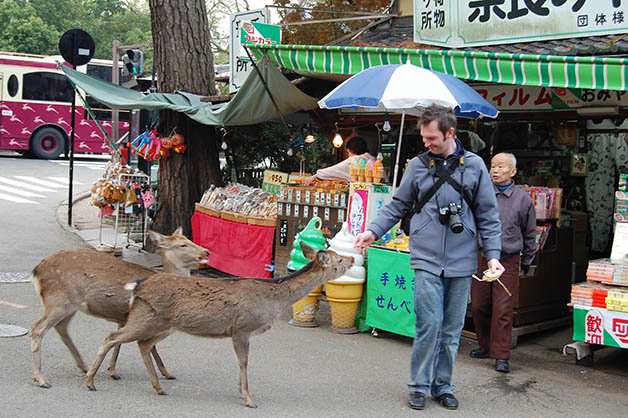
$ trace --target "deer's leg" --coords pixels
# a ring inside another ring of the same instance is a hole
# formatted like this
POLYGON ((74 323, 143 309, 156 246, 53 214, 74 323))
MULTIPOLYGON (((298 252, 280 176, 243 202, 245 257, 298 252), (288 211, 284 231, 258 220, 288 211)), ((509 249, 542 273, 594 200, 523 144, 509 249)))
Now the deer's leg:
POLYGON ((135 334, 126 327, 121 328, 121 329, 114 331, 107 335, 103 344, 100 348, 94 361, 87 372, 86 381, 86 385, 89 390, 95 391, 96 389, 93 383, 95 374, 100 367, 107 353, 114 347, 123 343, 134 341, 137 339, 135 334))
POLYGON ((50 386, 41 374, 41 341, 48 330, 69 315, 73 314, 76 311, 69 311, 60 307, 59 308, 50 310, 46 309, 42 317, 33 324, 31 332, 31 345, 33 364, 32 376, 35 382, 42 388, 49 388, 50 386))
POLYGON ((165 366, 156 349, 156 346, 152 346, 151 353, 155 361, 160 372, 166 379, 170 380, 174 380, 177 378, 169 372, 165 367, 165 366))
POLYGON ((239 362, 240 371, 239 384, 239 390, 243 397, 246 406, 253 408, 258 407, 253 403, 248 390, 248 385, 247 370, 249 347, 249 334, 235 334, 232 338, 234 349, 239 362))
POLYGON ((155 390, 159 395, 164 395, 166 394, 163 389, 159 382, 151 357, 151 351, 156 343, 163 338, 156 337, 146 340, 138 341, 138 346, 143 360, 148 373, 151 384, 155 390))
POLYGON ((108 369, 110 377, 115 380, 119 380, 120 376, 117 374, 116 365, 120 350, 121 345, 119 344, 114 347, 114 350, 110 359, 110 361, 108 369))
POLYGON ((69 350, 73 357, 78 368, 84 373, 86 373, 88 369, 81 356, 70 337, 67 331, 68 326, 71 320, 74 316, 75 312, 62 319, 56 326, 55 324, 55 329, 60 336, 63 342, 69 350))

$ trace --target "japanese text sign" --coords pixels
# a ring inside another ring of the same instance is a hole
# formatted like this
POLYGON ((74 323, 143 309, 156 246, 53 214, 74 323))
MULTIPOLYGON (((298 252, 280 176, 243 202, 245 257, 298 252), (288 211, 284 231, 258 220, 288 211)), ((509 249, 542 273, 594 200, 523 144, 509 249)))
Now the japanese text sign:
POLYGON ((368 270, 366 300, 366 325, 414 338, 416 317, 414 309, 414 271, 410 269, 409 254, 375 248, 369 248, 368 259, 368 270))
POLYGON ((414 42, 451 47, 486 45, 579 37, 628 32, 628 28, 624 14, 628 8, 621 0, 414 0, 414 42))
POLYGON ((230 29, 230 93, 236 92, 241 86, 249 73, 253 71, 252 64, 248 58, 248 56, 241 43, 241 35, 242 27, 244 22, 251 22, 268 23, 270 20, 269 10, 266 8, 255 10, 249 10, 242 12, 234 13, 230 15, 231 28, 230 29))
POLYGON ((574 340, 595 344, 624 348, 628 348, 628 313, 603 309, 589 309, 585 307, 574 306, 574 340))

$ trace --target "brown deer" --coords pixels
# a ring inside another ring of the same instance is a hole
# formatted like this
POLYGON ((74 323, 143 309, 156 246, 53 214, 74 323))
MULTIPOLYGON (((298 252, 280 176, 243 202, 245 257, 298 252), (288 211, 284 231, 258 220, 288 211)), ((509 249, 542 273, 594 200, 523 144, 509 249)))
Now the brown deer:
POLYGON ((119 344, 137 341, 145 365, 152 385, 158 394, 166 394, 160 384, 150 357, 150 353, 155 344, 176 330, 203 337, 224 338, 231 337, 240 368, 239 390, 247 407, 255 407, 248 391, 247 368, 250 336, 262 333, 270 328, 273 321, 285 309, 304 297, 317 286, 341 276, 353 263, 353 257, 340 255, 330 250, 315 251, 301 241, 301 247, 305 256, 312 261, 295 273, 278 279, 230 278, 226 279, 198 278, 189 279, 171 274, 158 274, 146 280, 137 280, 129 283, 127 287, 134 290, 131 307, 126 325, 107 336, 87 374, 86 384, 89 390, 96 390, 93 381, 95 375, 108 351, 119 344))
MULTIPOLYGON (((87 368, 67 331, 69 323, 78 310, 91 315, 115 322, 121 327, 127 320, 132 293, 124 288, 125 284, 134 279, 153 276, 156 272, 124 261, 108 253, 99 252, 92 249, 61 250, 39 263, 31 273, 31 280, 42 301, 45 313, 32 325, 31 344, 33 363, 33 378, 40 388, 50 388, 41 373, 41 346, 42 338, 51 327, 55 327, 63 342, 70 351, 79 369, 86 373, 87 368)), ((173 273, 183 276, 190 276, 190 268, 197 264, 206 264, 209 253, 206 249, 197 245, 182 235, 182 228, 178 228, 172 235, 166 236, 149 230, 149 237, 161 250, 163 268, 164 272, 173 273)), ((152 352, 161 373, 168 379, 176 378, 167 371, 155 348, 152 352)), ((109 372, 112 378, 119 379, 116 370, 116 362, 120 346, 114 350, 110 363, 109 372)))

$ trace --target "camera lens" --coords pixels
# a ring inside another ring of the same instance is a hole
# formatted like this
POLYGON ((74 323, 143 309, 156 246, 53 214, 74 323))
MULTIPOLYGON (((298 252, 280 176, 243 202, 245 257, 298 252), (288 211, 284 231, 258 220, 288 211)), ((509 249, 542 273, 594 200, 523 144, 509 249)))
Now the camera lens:
POLYGON ((461 220, 460 215, 456 214, 451 214, 449 220, 449 225, 452 232, 457 234, 462 232, 464 228, 462 223, 461 220))

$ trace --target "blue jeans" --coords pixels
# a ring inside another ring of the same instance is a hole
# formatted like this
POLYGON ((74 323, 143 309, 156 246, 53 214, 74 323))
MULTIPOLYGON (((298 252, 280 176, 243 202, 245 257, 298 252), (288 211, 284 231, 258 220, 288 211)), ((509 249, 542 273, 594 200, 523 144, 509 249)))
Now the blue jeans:
POLYGON ((408 385, 410 391, 426 394, 431 389, 432 396, 437 397, 447 393, 452 393, 454 388, 451 382, 455 360, 459 346, 460 334, 463 327, 471 283, 471 277, 444 278, 421 270, 415 270, 414 301, 416 317, 416 330, 411 357, 411 381, 408 385), (432 377, 430 384, 430 372, 432 377))

